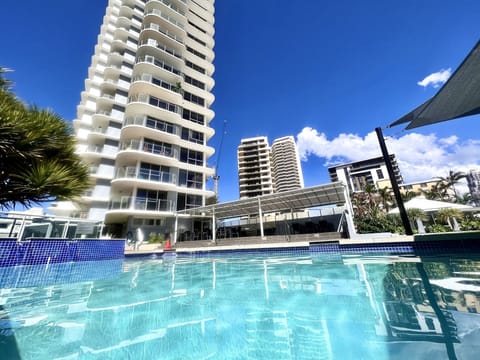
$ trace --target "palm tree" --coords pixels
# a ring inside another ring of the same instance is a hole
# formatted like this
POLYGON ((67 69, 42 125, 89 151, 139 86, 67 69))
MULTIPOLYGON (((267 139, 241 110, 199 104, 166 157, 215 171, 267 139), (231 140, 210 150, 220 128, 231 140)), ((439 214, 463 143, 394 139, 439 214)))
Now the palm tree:
POLYGON ((418 229, 416 230, 420 230, 418 228, 417 221, 420 220, 421 222, 426 221, 429 219, 427 214, 422 210, 417 208, 411 208, 406 210, 407 214, 408 217, 412 225, 418 229))
POLYGON ((5 84, 0 87, 0 207, 8 208, 13 207, 18 203, 28 207, 35 203, 57 200, 68 200, 80 195, 90 187, 88 173, 88 168, 75 153, 75 143, 69 125, 58 115, 48 110, 42 110, 32 106, 27 106, 15 97, 8 87, 8 81, 4 80, 2 75, 5 71, 0 69, 0 84, 5 84))
POLYGON ((384 187, 386 188, 380 188, 377 190, 378 196, 383 207, 384 212, 388 212, 393 204, 394 204, 394 198, 392 194, 392 190, 390 188, 384 187))
POLYGON ((452 199, 457 200, 458 196, 455 186, 455 185, 459 183, 461 179, 466 178, 466 174, 463 172, 450 170, 448 175, 445 177, 438 177, 439 181, 444 184, 446 190, 451 189, 453 190, 454 198, 452 199))
POLYGON ((463 212, 457 209, 449 208, 445 208, 440 210, 436 213, 435 220, 442 224, 444 224, 450 226, 453 230, 454 226, 452 224, 451 219, 455 218, 457 220, 461 220, 464 216, 463 212))
POLYGON ((447 195, 447 189, 444 182, 440 181, 436 183, 429 189, 421 189, 420 192, 426 199, 433 200, 445 200, 445 199, 447 195))
POLYGON ((4 74, 11 71, 11 70, 4 68, 0 67, 0 89, 4 90, 8 90, 12 86, 12 82, 4 77, 4 74))
POLYGON ((410 200, 419 195, 417 192, 408 190, 402 193, 401 194, 401 195, 403 202, 406 202, 410 200))

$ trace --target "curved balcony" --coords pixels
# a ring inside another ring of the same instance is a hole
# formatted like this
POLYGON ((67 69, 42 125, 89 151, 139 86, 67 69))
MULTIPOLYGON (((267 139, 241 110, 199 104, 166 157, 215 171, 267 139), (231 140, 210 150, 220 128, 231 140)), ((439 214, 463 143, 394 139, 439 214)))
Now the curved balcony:
POLYGON ((181 48, 184 48, 185 41, 184 43, 183 37, 176 34, 174 32, 164 28, 157 24, 153 23, 149 23, 144 25, 139 37, 141 39, 148 34, 153 31, 154 35, 161 34, 162 34, 165 39, 173 44, 175 44, 181 48))
POLYGON ((156 50, 149 50, 150 54, 154 51, 168 57, 172 60, 178 64, 182 64, 183 60, 182 51, 166 45, 161 42, 150 37, 139 41, 138 48, 149 46, 156 50))
POLYGON ((131 115, 134 113, 146 113, 155 117, 164 119, 171 122, 175 123, 179 121, 182 112, 182 108, 174 103, 168 102, 154 96, 147 94, 136 94, 129 97, 129 101, 126 110, 126 116, 131 115))
POLYGON ((117 155, 117 159, 126 163, 130 161, 133 162, 139 160, 144 160, 153 164, 160 164, 168 166, 176 166, 178 163, 179 155, 179 151, 177 147, 167 147, 169 146, 155 144, 138 139, 132 139, 124 141, 120 145, 120 150, 117 155))
POLYGON ((141 198, 129 196, 124 196, 110 202, 110 210, 150 211, 159 212, 171 212, 175 211, 175 203, 171 200, 157 199, 141 198))
MULTIPOLYGON (((166 0, 149 0, 151 1, 146 1, 146 6, 150 6, 152 4, 160 4, 160 3, 164 6, 168 8, 182 16, 186 16, 186 12, 181 8, 171 2, 172 1, 166 0)), ((181 1, 185 3, 185 2, 186 1, 182 0, 181 1)))
POLYGON ((176 174, 171 173, 167 172, 143 168, 131 167, 126 167, 118 168, 115 175, 115 178, 111 184, 119 182, 137 183, 138 180, 142 181, 151 182, 155 184, 176 185, 177 183, 177 179, 176 174))
POLYGON ((181 128, 178 126, 168 122, 161 120, 141 115, 136 116, 127 117, 124 122, 122 132, 122 136, 124 135, 132 138, 144 136, 154 138, 160 134, 164 134, 165 137, 173 139, 173 138, 178 139, 181 133, 181 128))
POLYGON ((133 94, 137 93, 143 93, 150 94, 159 98, 167 102, 174 103, 179 103, 182 101, 182 97, 180 93, 180 85, 174 85, 171 83, 160 79, 149 74, 143 74, 135 76, 132 80, 132 84, 129 91, 133 94))
POLYGON ((150 10, 146 10, 145 14, 145 18, 148 16, 152 16, 160 18, 177 28, 185 32, 184 28, 185 28, 184 24, 170 15, 165 11, 163 11, 154 8, 150 10))
POLYGON ((153 65, 156 67, 173 74, 177 76, 178 80, 179 80, 183 79, 181 78, 182 74, 180 70, 172 65, 164 61, 157 59, 154 56, 148 55, 145 56, 137 58, 136 62, 135 63, 135 68, 136 68, 143 63, 148 63, 153 65))

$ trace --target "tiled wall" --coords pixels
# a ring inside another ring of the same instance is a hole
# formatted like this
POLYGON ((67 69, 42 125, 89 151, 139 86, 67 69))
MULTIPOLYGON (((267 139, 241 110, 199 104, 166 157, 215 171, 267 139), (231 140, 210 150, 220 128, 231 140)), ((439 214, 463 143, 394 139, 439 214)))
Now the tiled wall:
POLYGON ((0 239, 0 267, 14 266, 19 265, 29 265, 70 262, 100 260, 120 259, 124 257, 124 248, 125 244, 124 240, 98 239, 82 239, 76 240, 54 239, 32 239, 28 241, 19 242, 11 239, 0 239))
POLYGON ((67 262, 47 265, 43 264, 39 265, 13 266, 0 268, 0 289, 25 288, 25 287, 44 286, 75 283, 118 278, 122 272, 123 259, 111 259, 113 260, 91 261, 67 262))

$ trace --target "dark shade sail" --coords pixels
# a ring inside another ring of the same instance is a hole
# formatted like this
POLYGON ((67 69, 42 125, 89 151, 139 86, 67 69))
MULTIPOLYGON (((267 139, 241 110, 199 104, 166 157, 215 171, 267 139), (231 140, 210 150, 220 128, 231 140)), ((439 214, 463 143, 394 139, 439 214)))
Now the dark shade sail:
POLYGON ((389 125, 390 127, 405 123, 409 123, 406 129, 411 129, 423 126, 445 121, 473 115, 480 113, 480 40, 457 69, 437 93, 436 95, 401 118, 389 125))

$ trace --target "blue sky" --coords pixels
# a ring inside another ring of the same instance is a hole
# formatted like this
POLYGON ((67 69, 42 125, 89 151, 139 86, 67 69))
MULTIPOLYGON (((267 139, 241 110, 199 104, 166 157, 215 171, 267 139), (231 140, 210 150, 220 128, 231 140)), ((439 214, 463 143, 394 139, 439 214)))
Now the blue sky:
MULTIPOLYGON (((353 161, 381 155, 373 129, 389 124, 435 94, 438 86, 424 79, 431 75, 440 79, 456 68, 480 38, 479 16, 480 4, 479 0, 410 0, 396 1, 374 0, 360 1, 354 0, 332 1, 306 0, 299 2, 280 0, 245 1, 241 0, 216 0, 215 89, 216 100, 213 106, 216 116, 212 123, 218 134, 209 143, 218 149, 224 119, 227 125, 219 166, 220 183, 219 194, 221 202, 238 199, 236 151, 242 137, 268 136, 269 140, 288 135, 295 136, 303 158, 302 164, 306 187, 329 182, 327 167, 338 162, 353 161)), ((46 0, 40 7, 36 0, 4 2, 0 25, 0 66, 15 70, 9 76, 16 84, 15 91, 24 101, 52 109, 68 120, 74 120, 107 0, 84 0, 80 1, 46 0)), ((404 180, 408 182, 446 175, 449 169, 466 171, 480 166, 480 148, 479 117, 475 116, 404 132, 401 126, 384 130, 389 150, 397 155, 404 180)), ((208 161, 212 166, 216 160, 216 155, 208 161)))

